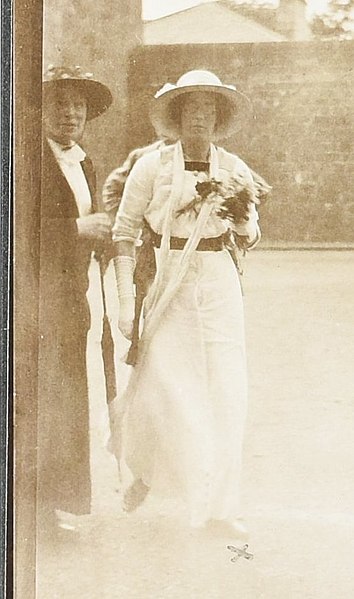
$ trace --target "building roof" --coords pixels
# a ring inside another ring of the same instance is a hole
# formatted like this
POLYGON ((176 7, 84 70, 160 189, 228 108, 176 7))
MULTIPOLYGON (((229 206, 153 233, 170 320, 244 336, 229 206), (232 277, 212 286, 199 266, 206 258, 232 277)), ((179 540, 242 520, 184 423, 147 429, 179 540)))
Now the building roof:
POLYGON ((207 2, 214 1, 212 0, 166 0, 162 1, 154 0, 142 0, 142 17, 143 21, 149 21, 158 19, 183 11, 207 2))
POLYGON ((144 43, 148 45, 173 44, 220 43, 241 43, 286 41, 285 37, 280 34, 269 29, 264 26, 229 9, 218 2, 212 1, 200 4, 156 20, 144 22, 144 43))

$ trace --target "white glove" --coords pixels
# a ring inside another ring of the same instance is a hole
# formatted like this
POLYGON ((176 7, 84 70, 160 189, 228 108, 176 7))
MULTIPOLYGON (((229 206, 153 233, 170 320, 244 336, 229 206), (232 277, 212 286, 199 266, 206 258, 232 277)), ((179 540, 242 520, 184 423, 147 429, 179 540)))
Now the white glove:
POLYGON ((260 231, 258 225, 258 214, 254 204, 252 203, 249 208, 248 220, 235 226, 235 230, 237 234, 244 237, 248 237, 249 247, 256 245, 260 238, 260 231))
POLYGON ((115 258, 114 261, 119 301, 119 318, 118 325, 119 329, 125 338, 131 340, 132 336, 135 311, 135 302, 133 278, 135 267, 135 260, 133 257, 121 255, 115 258))

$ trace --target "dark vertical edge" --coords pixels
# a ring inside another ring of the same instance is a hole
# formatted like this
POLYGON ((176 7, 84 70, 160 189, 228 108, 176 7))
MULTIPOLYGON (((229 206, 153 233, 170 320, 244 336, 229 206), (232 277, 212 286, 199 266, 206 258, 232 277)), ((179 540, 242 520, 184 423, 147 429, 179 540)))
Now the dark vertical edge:
POLYGON ((1 123, 0 160, 1 168, 0 185, 1 189, 0 204, 0 353, 1 360, 0 367, 0 389, 1 393, 0 412, 0 526, 1 536, 0 559, 1 566, 0 577, 0 587, 3 591, 3 597, 9 597, 12 589, 12 555, 13 545, 12 536, 12 441, 11 430, 12 426, 10 396, 10 342, 11 299, 10 295, 11 273, 10 259, 11 247, 11 197, 10 193, 11 169, 11 35, 11 2, 1 3, 1 123))
POLYGON ((43 11, 42 0, 15 0, 13 25, 14 39, 14 151, 13 155, 14 175, 14 327, 13 331, 14 353, 14 507, 14 588, 16 599, 30 599, 36 595, 36 448, 37 426, 38 330, 38 297, 40 209, 41 137, 41 91, 43 11))

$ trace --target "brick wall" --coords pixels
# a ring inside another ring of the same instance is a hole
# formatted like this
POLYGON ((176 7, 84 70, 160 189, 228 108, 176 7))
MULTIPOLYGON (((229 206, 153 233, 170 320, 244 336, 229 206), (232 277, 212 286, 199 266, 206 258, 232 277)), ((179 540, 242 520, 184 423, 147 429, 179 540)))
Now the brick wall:
POLYGON ((214 71, 227 83, 235 83, 253 99, 255 118, 238 136, 226 141, 223 146, 236 152, 274 186, 273 199, 261 208, 264 241, 272 242, 328 243, 335 242, 347 243, 354 241, 354 194, 352 188, 354 165, 354 113, 353 109, 354 83, 352 68, 354 61, 354 42, 310 42, 300 43, 288 42, 275 44, 205 45, 186 46, 146 47, 134 52, 130 62, 129 85, 130 96, 127 140, 130 148, 146 143, 155 137, 148 118, 148 104, 155 91, 166 81, 174 82, 184 72, 193 68, 207 68, 214 71))

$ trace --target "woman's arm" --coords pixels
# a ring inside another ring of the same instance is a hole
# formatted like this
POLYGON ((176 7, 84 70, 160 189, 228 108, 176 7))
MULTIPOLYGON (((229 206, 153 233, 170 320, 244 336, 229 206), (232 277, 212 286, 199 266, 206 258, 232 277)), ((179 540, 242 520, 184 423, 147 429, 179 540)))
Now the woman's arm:
MULTIPOLYGON (((133 167, 128 177, 125 185, 123 194, 112 231, 113 241, 116 243, 124 241, 136 242, 140 233, 145 213, 153 194, 153 185, 157 170, 159 159, 159 152, 153 152, 140 158, 133 167)), ((121 246, 122 251, 125 246, 121 246)))
POLYGON ((118 254, 114 259, 114 263, 119 303, 119 315, 118 326, 123 336, 128 339, 132 338, 135 309, 134 277, 135 263, 135 248, 133 242, 124 242, 118 242, 118 254))
POLYGON ((154 176, 159 155, 155 156, 155 152, 143 157, 135 164, 127 180, 122 198, 113 227, 113 240, 117 249, 117 255, 114 262, 120 307, 119 316, 119 329, 126 338, 131 339, 133 331, 133 326, 135 311, 134 275, 135 265, 135 246, 141 230, 146 209, 152 197, 154 176))
MULTIPOLYGON (((256 204, 252 202, 249 204, 248 215, 248 219, 235 225, 235 229, 237 236, 241 237, 242 239, 243 246, 248 249, 255 247, 261 238, 261 234, 258 222, 258 214, 256 204)), ((246 186, 253 190, 254 195, 256 198, 256 190, 253 178, 249 167, 240 159, 238 159, 235 169, 235 176, 239 178, 241 174, 246 186)))
POLYGON ((242 244, 245 249, 252 249, 259 241, 261 237, 260 229, 258 223, 258 215, 257 210, 255 204, 251 203, 248 214, 248 220, 235 226, 236 235, 242 238, 242 244))

